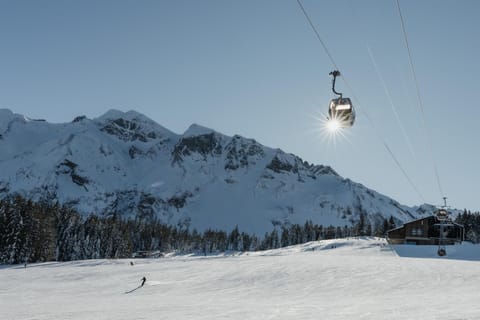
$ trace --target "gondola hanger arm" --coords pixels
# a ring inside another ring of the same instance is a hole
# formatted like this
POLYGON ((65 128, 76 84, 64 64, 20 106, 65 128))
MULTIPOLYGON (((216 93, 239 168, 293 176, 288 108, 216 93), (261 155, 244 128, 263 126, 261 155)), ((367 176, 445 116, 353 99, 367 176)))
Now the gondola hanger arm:
POLYGON ((340 71, 336 70, 333 71, 328 74, 333 76, 332 85, 332 90, 335 94, 340 96, 341 99, 342 97, 342 93, 336 91, 335 88, 336 77, 341 75, 340 71))

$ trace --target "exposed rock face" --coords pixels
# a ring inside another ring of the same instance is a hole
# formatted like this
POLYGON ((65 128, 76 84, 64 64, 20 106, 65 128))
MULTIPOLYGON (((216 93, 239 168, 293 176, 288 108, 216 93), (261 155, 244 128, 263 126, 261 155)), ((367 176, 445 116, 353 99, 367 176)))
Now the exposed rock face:
POLYGON ((34 199, 48 199, 71 205, 85 214, 115 214, 146 219, 159 219, 168 223, 186 225, 200 229, 211 228, 231 229, 237 226, 243 230, 261 234, 271 229, 273 224, 303 223, 307 220, 326 225, 344 226, 356 222, 360 214, 366 215, 372 223, 391 215, 399 222, 430 214, 430 210, 416 211, 361 185, 341 177, 329 166, 310 164, 297 156, 263 146, 256 141, 238 136, 229 137, 204 127, 193 125, 182 135, 175 134, 136 111, 123 112, 112 110, 98 118, 91 120, 83 116, 76 117, 71 123, 53 124, 43 121, 34 121, 5 109, 0 110, 0 196, 17 192, 34 199))
POLYGON ((142 142, 146 142, 150 139, 155 139, 156 137, 155 132, 147 132, 139 125, 135 122, 126 120, 120 118, 111 121, 104 126, 101 130, 107 133, 115 136, 124 141, 134 141, 138 140, 142 142))

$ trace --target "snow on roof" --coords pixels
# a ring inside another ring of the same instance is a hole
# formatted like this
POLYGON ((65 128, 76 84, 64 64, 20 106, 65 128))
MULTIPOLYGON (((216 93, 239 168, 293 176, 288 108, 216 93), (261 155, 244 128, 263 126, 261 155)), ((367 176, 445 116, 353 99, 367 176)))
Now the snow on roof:
MULTIPOLYGON (((405 227, 405 225, 416 222, 422 220, 432 218, 432 217, 435 218, 437 217, 435 215, 432 215, 428 216, 413 220, 406 222, 400 226, 389 230, 386 232, 389 232, 401 229, 405 227)), ((464 226, 460 224, 456 223, 452 221, 452 224, 456 225, 463 228, 464 226)))

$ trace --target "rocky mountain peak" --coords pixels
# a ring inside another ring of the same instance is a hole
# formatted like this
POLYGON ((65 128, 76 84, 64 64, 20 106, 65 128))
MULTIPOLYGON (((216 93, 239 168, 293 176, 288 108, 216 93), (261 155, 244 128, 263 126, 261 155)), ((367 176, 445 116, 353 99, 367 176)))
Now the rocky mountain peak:
POLYGON ((188 137, 197 136, 207 135, 212 134, 216 134, 217 132, 212 129, 200 125, 193 123, 195 124, 190 125, 188 129, 184 132, 183 137, 188 138, 188 137))
POLYGON ((118 110, 110 110, 100 117, 94 120, 101 126, 100 130, 114 136, 123 141, 135 141, 146 142, 157 139, 168 138, 175 135, 174 133, 166 129, 144 115, 138 112, 134 111, 123 112, 118 110))
POLYGON ((263 146, 258 143, 253 139, 244 138, 238 135, 234 135, 225 147, 225 154, 226 158, 225 169, 228 170, 235 170, 239 168, 244 168, 249 166, 256 165, 257 161, 265 157, 265 151, 263 146))

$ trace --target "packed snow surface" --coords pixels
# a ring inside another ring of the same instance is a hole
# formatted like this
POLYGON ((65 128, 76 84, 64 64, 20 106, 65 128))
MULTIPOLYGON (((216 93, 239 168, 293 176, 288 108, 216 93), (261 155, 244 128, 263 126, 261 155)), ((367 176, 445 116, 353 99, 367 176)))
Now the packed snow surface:
POLYGON ((173 255, 158 259, 97 260, 29 265, 26 269, 22 266, 0 266, 0 319, 253 319, 480 319, 480 306, 478 302, 480 283, 480 246, 468 244, 447 247, 448 257, 436 258, 434 246, 388 246, 383 239, 344 239, 323 241, 269 251, 211 256, 173 255), (147 278, 145 286, 129 293, 125 293, 139 286, 143 275, 147 278))

